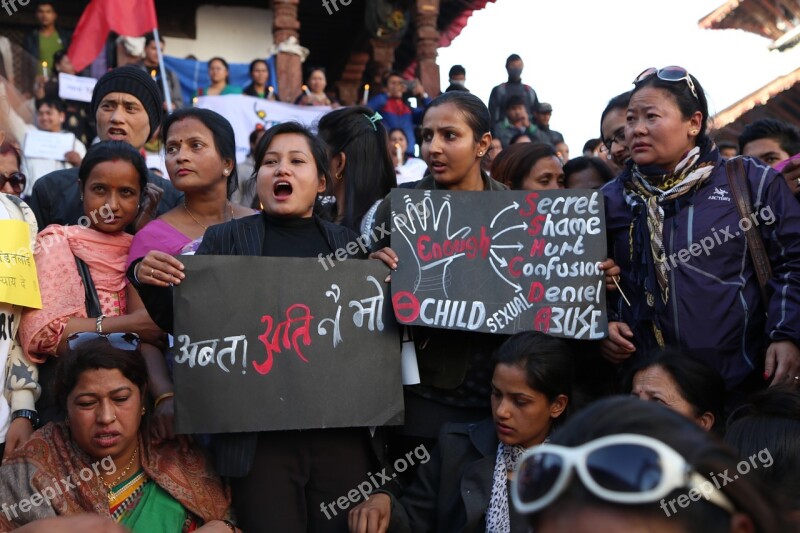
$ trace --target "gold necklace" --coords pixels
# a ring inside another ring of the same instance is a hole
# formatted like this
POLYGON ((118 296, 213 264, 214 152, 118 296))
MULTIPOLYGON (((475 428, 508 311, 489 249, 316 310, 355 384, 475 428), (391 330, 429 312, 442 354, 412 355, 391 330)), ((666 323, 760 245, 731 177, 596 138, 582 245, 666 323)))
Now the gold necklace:
POLYGON ((114 481, 109 484, 106 480, 101 478, 103 484, 109 492, 108 493, 108 498, 109 502, 113 501, 116 495, 112 487, 121 480, 127 475, 133 465, 138 454, 138 444, 131 459, 122 472, 114 481))
MULTIPOLYGON (((208 229, 208 226, 203 225, 192 213, 189 209, 187 204, 184 199, 183 205, 186 211, 193 220, 196 223, 204 229, 204 231, 208 229)), ((234 218, 234 213, 232 205, 230 202, 226 202, 229 208, 230 208, 231 220, 234 218)), ((227 220, 223 220, 224 223, 227 220)), ((224 213, 223 216, 224 219, 224 213)))

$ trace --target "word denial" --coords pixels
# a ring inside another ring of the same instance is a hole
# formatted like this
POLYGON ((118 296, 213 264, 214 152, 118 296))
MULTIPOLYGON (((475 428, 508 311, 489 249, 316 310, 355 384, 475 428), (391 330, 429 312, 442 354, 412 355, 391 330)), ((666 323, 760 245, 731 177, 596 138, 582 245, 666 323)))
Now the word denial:
POLYGON ((405 215, 394 220, 391 246, 399 255, 398 270, 392 273, 392 305, 397 321, 403 324, 504 334, 533 329, 558 336, 580 339, 598 339, 607 335, 604 275, 600 265, 607 258, 603 200, 602 193, 593 190, 466 192, 395 190, 391 193, 392 212, 405 215), (424 209, 407 209, 409 205, 423 205, 424 209))

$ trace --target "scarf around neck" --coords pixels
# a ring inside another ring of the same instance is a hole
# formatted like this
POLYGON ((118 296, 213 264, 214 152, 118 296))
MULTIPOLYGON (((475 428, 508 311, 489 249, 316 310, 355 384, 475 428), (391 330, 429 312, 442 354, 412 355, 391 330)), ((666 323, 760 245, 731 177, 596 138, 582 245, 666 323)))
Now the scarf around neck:
POLYGON ((526 448, 520 445, 509 446, 500 441, 498 446, 493 477, 493 484, 490 503, 486 515, 486 533, 510 533, 510 521, 508 487, 508 472, 516 470, 520 459, 526 448))
POLYGON ((709 178, 714 169, 718 157, 718 151, 713 143, 699 145, 690 150, 678 164, 672 172, 666 173, 662 169, 654 167, 641 167, 631 162, 629 179, 625 181, 625 199, 634 214, 630 229, 632 274, 634 284, 645 288, 644 294, 649 312, 637 313, 640 317, 644 314, 653 317, 652 309, 660 310, 664 308, 669 298, 668 273, 663 237, 664 225, 664 206, 696 190, 709 178))

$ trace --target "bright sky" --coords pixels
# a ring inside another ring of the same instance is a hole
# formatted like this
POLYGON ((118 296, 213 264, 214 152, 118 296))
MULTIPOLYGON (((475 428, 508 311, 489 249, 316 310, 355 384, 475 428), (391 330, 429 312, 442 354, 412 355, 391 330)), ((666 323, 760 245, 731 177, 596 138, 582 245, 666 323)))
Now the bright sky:
POLYGON ((460 36, 447 48, 440 49, 438 61, 442 72, 442 88, 447 88, 447 72, 452 64, 462 64, 467 70, 467 87, 487 103, 492 87, 506 80, 505 59, 512 53, 519 53, 525 64, 522 80, 535 89, 540 100, 554 105, 551 127, 563 133, 572 157, 577 157, 588 138, 599 137, 599 116, 610 98, 631 88, 633 79, 646 68, 653 66, 681 65, 696 76, 705 89, 713 115, 776 78, 792 71, 800 64, 800 45, 784 53, 767 51, 771 40, 739 30, 700 30, 698 21, 721 5, 725 0, 609 0, 602 2, 586 0, 497 0, 474 14, 460 36))

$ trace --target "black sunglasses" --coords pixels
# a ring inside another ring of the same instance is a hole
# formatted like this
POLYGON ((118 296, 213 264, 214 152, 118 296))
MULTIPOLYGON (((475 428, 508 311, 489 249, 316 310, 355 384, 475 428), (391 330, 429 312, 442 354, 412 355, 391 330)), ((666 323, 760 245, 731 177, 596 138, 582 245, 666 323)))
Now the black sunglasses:
POLYGON ((0 173, 0 190, 4 187, 6 183, 10 184, 12 189, 15 194, 20 194, 24 189, 26 185, 27 181, 26 176, 19 172, 14 172, 8 175, 0 173))
POLYGON ((138 335, 134 333, 113 333, 103 334, 92 332, 80 332, 72 334, 68 337, 67 342, 68 349, 72 351, 89 342, 99 339, 103 339, 113 347, 126 352, 139 352, 140 340, 138 335))

